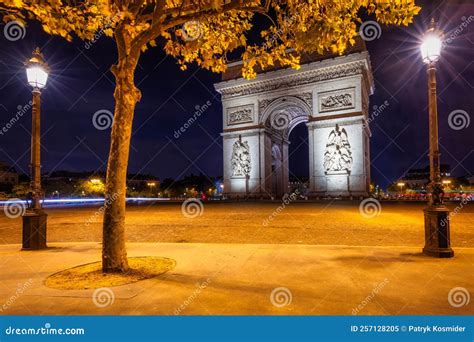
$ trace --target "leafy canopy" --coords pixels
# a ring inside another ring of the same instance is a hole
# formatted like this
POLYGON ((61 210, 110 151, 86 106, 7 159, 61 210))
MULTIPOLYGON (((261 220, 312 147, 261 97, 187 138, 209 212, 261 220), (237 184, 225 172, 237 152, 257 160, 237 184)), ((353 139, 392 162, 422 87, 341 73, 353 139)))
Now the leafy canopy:
POLYGON ((256 68, 264 69, 276 64, 298 68, 301 54, 307 52, 317 52, 321 54, 327 51, 342 54, 354 41, 357 34, 357 23, 361 23, 360 14, 362 9, 375 16, 380 24, 408 25, 420 10, 413 0, 268 0, 262 1, 250 0, 83 0, 0 0, 0 9, 4 21, 18 20, 24 23, 28 20, 38 20, 47 33, 61 36, 70 41, 74 35, 85 40, 92 39, 96 32, 101 31, 116 40, 120 59, 132 56, 139 58, 140 52, 158 43, 162 44, 166 53, 176 58, 183 69, 190 63, 194 62, 204 68, 217 72, 225 71, 229 52, 239 53, 244 61, 243 76, 249 78, 254 77, 256 68), (264 29, 256 28, 252 31, 257 16, 265 17, 259 22, 268 22, 264 29), (249 38, 256 29, 260 30, 259 43, 250 42, 249 38))

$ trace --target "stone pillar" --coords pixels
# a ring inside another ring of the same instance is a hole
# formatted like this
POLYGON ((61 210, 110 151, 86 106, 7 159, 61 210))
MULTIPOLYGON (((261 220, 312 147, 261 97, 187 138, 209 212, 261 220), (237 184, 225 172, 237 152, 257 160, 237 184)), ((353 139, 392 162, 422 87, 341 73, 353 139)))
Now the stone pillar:
POLYGON ((289 145, 289 141, 286 140, 282 142, 282 174, 283 172, 282 177, 283 182, 282 187, 283 191, 283 195, 289 193, 289 145))
POLYGON ((360 76, 337 80, 318 85, 314 89, 313 94, 314 101, 313 114, 308 123, 310 150, 310 197, 364 197, 369 195, 370 173, 370 163, 368 137, 369 132, 366 126, 366 119, 368 103, 368 91, 365 87, 364 78, 360 76))
POLYGON ((251 194, 259 193, 260 187, 260 156, 259 143, 260 141, 258 131, 240 131, 229 133, 223 133, 224 165, 224 193, 229 196, 234 197, 245 197, 251 194))

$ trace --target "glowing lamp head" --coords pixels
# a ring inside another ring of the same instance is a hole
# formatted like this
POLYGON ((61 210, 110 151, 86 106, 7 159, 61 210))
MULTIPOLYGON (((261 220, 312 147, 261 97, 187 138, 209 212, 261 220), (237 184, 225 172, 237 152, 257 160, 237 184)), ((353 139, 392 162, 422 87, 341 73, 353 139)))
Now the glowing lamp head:
POLYGON ((424 63, 429 64, 437 62, 440 58, 442 46, 442 40, 443 36, 441 32, 436 29, 436 24, 432 18, 429 30, 428 30, 423 39, 423 43, 422 43, 420 48, 422 57, 424 63))
POLYGON ((28 82, 33 88, 37 89, 41 89, 45 87, 48 79, 49 68, 43 56, 37 47, 33 52, 33 57, 25 63, 28 82))

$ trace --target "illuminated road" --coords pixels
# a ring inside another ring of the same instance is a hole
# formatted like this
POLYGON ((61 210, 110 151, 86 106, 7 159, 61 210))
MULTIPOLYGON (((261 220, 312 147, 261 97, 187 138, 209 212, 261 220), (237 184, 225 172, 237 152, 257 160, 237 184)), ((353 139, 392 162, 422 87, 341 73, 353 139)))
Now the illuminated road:
MULTIPOLYGON (((424 240, 422 203, 406 203, 382 202, 379 215, 373 218, 367 218, 359 212, 359 201, 345 202, 292 203, 284 207, 278 202, 229 203, 204 202, 202 212, 198 206, 198 217, 192 218, 192 206, 184 216, 179 203, 169 203, 130 205, 127 210, 127 241, 132 242, 174 242, 185 243, 189 242, 218 243, 266 243, 370 246, 422 246, 424 240)), ((101 218, 98 205, 82 208, 48 208, 48 242, 92 242, 101 240, 101 218)), ((453 246, 474 247, 474 203, 458 208, 458 213, 451 218, 452 240, 453 246)), ((21 218, 7 218, 2 211, 0 218, 0 244, 21 244, 21 218)), ((459 204, 450 203, 451 210, 459 204)))

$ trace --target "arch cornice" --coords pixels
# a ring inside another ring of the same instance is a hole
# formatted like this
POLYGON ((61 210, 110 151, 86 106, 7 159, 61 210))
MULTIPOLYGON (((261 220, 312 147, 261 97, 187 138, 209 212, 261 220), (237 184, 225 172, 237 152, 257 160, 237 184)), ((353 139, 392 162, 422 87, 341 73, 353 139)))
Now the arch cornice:
POLYGON ((351 76, 362 75, 370 95, 373 91, 374 85, 369 56, 367 52, 362 52, 325 60, 311 63, 301 66, 301 69, 297 71, 284 69, 284 70, 273 71, 261 74, 252 80, 240 79, 222 82, 215 85, 215 89, 221 94, 223 99, 249 95, 272 91, 284 88, 290 88, 317 82, 351 76))

